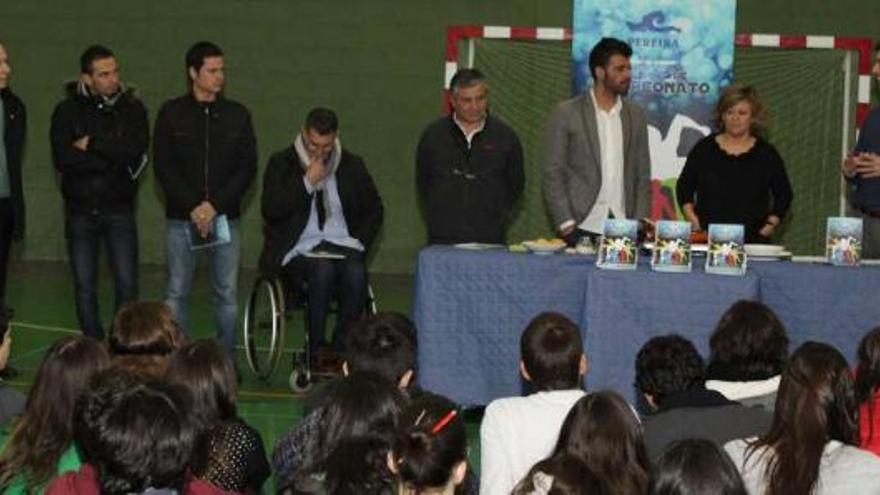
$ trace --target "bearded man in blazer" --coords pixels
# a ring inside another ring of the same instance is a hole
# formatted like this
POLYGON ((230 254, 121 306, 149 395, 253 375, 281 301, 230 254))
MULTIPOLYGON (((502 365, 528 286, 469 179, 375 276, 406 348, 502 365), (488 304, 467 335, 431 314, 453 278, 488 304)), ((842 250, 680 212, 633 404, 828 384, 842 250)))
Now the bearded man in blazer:
POLYGON ((601 235, 605 218, 646 218, 650 212, 650 161, 645 112, 640 106, 626 99, 631 80, 631 47, 623 41, 612 38, 603 38, 591 49, 589 65, 594 84, 591 89, 559 104, 549 119, 545 138, 543 172, 543 193, 551 218, 558 233, 570 245, 576 244, 582 237, 594 239, 601 235))

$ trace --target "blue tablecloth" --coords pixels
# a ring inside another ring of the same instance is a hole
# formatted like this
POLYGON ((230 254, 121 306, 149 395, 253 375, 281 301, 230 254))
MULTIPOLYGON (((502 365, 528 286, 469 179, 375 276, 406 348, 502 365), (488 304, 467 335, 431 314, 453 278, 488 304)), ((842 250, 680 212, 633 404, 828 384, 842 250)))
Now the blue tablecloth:
POLYGON ((706 356, 708 337, 724 310, 737 299, 759 299, 772 307, 785 324, 794 346, 809 339, 831 342, 852 360, 859 339, 867 330, 880 323, 880 267, 847 268, 787 262, 751 262, 745 277, 707 275, 699 265, 689 274, 654 273, 644 262, 637 271, 598 270, 593 257, 563 255, 541 256, 497 250, 473 251, 432 245, 420 253, 416 272, 413 317, 419 332, 419 381, 424 388, 444 394, 465 405, 481 405, 499 397, 522 394, 524 388, 518 372, 520 334, 531 318, 545 310, 559 311, 580 325, 591 366, 585 381, 588 389, 614 388, 633 401, 634 355, 649 337, 674 331, 688 337, 706 356))

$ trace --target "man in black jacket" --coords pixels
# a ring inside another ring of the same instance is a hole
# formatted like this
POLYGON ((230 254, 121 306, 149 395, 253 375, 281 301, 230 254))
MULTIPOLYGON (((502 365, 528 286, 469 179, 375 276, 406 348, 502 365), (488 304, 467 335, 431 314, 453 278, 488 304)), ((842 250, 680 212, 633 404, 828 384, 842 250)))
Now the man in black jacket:
POLYGON ((166 196, 168 282, 166 300, 184 330, 187 323, 187 300, 191 290, 197 251, 203 251, 209 256, 217 334, 230 355, 234 357, 238 275, 240 252, 239 216, 241 199, 251 184, 256 172, 256 141, 249 112, 242 104, 225 98, 222 93, 225 80, 223 51, 211 42, 197 42, 188 51, 184 60, 191 89, 186 95, 167 101, 161 108, 155 124, 153 149, 156 174, 166 196))
POLYGON ((26 130, 26 113, 24 104, 11 90, 8 85, 11 72, 8 55, 5 46, 0 42, 0 114, 2 118, 0 122, 0 164, 0 308, 5 301, 7 269, 10 246, 13 239, 20 240, 24 235, 25 214, 21 175, 22 155, 26 130))
POLYGON ((366 305, 367 289, 365 254, 376 237, 383 219, 383 206, 375 185, 362 159, 341 146, 338 136, 338 121, 334 112, 324 108, 316 108, 309 112, 304 126, 291 145, 275 153, 270 159, 264 177, 261 209, 265 224, 265 242, 260 261, 262 273, 280 275, 289 287, 301 287, 304 281, 308 287, 310 354, 313 360, 321 353, 317 361, 319 370, 333 366, 333 359, 327 359, 332 352, 324 348, 326 311, 334 294, 339 294, 339 311, 333 342, 334 352, 342 351, 348 326, 361 315, 366 305))
POLYGON ((474 69, 461 69, 451 80, 451 95, 452 113, 433 122, 423 132, 417 148, 417 186, 426 214, 429 244, 449 244, 473 242, 500 244, 505 242, 505 228, 515 204, 524 189, 523 150, 516 133, 502 121, 488 114, 488 86, 482 73, 474 69))
POLYGON ((124 303, 138 298, 138 239, 135 215, 137 177, 145 163, 148 134, 147 110, 131 90, 120 82, 118 65, 114 54, 106 47, 95 45, 86 49, 80 59, 80 79, 66 84, 66 98, 56 106, 52 117, 50 135, 54 165, 61 175, 65 212, 65 231, 69 256, 75 284, 77 316, 82 331, 91 337, 102 338, 104 333, 99 317, 97 297, 98 260, 101 242, 106 244, 115 283, 115 302, 117 311, 124 303))

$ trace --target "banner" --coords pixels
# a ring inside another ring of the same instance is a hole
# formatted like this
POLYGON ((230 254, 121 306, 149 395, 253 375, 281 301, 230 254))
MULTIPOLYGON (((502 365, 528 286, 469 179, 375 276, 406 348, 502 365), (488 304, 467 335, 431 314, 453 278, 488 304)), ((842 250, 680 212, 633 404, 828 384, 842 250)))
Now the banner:
POLYGON ((735 0, 574 0, 572 56, 574 61, 573 92, 578 93, 590 87, 592 83, 588 62, 590 50, 603 37, 614 37, 625 41, 633 48, 632 75, 629 98, 645 107, 649 122, 648 132, 652 164, 652 218, 673 218, 677 216, 674 186, 689 151, 696 142, 714 129, 713 110, 721 89, 732 82, 735 27, 735 0))

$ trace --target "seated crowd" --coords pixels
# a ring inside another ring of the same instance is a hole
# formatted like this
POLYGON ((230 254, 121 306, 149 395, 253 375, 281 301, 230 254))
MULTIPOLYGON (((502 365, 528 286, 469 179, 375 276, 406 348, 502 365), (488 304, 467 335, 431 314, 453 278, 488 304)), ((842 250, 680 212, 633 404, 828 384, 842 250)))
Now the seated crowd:
MULTIPOLYGON (((578 327, 565 316, 550 312, 535 316, 521 335, 520 374, 533 391, 528 396, 500 398, 487 405, 480 429, 480 475, 471 470, 466 426, 460 405, 416 385, 417 333, 410 319, 396 313, 381 313, 358 320, 347 335, 343 376, 319 384, 306 399, 303 417, 277 441, 270 466, 261 435, 236 412, 237 383, 234 365, 222 346, 213 340, 187 341, 162 303, 130 302, 115 318, 109 349, 89 336, 63 337, 49 347, 25 399, 0 381, 0 411, 6 420, 0 453, 0 489, 5 493, 93 494, 168 493, 211 494, 261 493, 272 473, 278 494, 562 494, 859 494, 880 493, 880 326, 867 333, 860 344, 854 372, 838 350, 825 343, 805 342, 789 355, 785 328, 769 308, 758 302, 738 301, 724 314, 708 341, 709 357, 705 363, 693 343, 676 334, 656 336, 645 343, 635 358, 637 405, 613 390, 584 391, 582 382, 590 367, 578 327)), ((8 359, 10 311, 0 311, 0 366, 8 359)))

